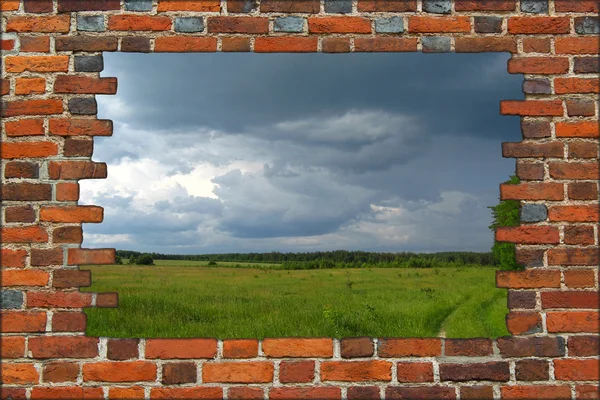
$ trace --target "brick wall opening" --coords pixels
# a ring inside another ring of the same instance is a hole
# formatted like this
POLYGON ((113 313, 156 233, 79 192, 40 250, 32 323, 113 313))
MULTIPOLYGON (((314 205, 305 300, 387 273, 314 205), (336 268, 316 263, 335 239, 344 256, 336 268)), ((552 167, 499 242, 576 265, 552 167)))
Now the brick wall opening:
POLYGON ((598 138, 598 2, 561 0, 389 0, 221 1, 1 0, 2 20, 2 228, 2 396, 28 398, 145 398, 347 398, 582 398, 595 396, 598 391, 598 138), (409 339, 273 339, 223 342, 215 339, 159 339, 125 340, 85 336, 84 306, 108 307, 117 305, 115 293, 80 293, 78 288, 89 284, 92 277, 77 266, 114 263, 114 249, 81 249, 80 223, 102 222, 102 207, 77 205, 79 180, 89 177, 84 166, 73 181, 56 176, 56 163, 90 161, 93 136, 111 136, 112 123, 71 113, 68 100, 81 95, 114 94, 117 80, 75 70, 75 56, 115 51, 152 52, 406 52, 426 51, 428 45, 449 43, 453 52, 511 52, 507 72, 526 74, 526 78, 550 83, 530 84, 523 101, 502 100, 500 114, 520 116, 523 139, 518 148, 563 146, 563 156, 551 157, 546 150, 530 152, 522 164, 543 166, 543 178, 524 177, 521 185, 500 188, 502 197, 520 201, 522 205, 539 202, 548 208, 547 220, 495 231, 517 246, 517 256, 524 262, 525 271, 497 273, 497 286, 510 289, 508 323, 517 329, 509 336, 493 340, 409 339), (275 28, 278 18, 300 17, 302 33, 280 32, 275 28), (402 30, 385 31, 401 21, 402 30), (356 354, 346 349, 365 347, 356 354), (305 369, 302 380, 295 373, 305 369))

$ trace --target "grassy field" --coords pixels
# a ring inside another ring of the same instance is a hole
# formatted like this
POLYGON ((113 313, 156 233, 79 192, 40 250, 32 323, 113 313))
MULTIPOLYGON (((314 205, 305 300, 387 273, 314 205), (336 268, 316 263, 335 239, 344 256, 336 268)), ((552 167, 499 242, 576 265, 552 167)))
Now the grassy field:
MULTIPOLYGON (((259 269, 264 268, 275 269, 282 264, 269 263, 241 262, 233 262, 219 261, 216 265, 220 267, 239 268, 255 268, 259 269)), ((171 266, 194 267, 209 267, 208 265, 209 261, 202 261, 180 260, 154 260, 154 264, 157 266, 171 266)), ((124 260, 125 265, 128 260, 124 260)))
POLYGON ((115 309, 86 309, 88 320, 87 335, 117 337, 212 337, 221 338, 308 337, 350 337, 361 336, 384 337, 437 337, 443 332, 449 338, 507 336, 504 319, 507 312, 506 290, 494 288, 495 269, 491 268, 398 269, 392 268, 280 271, 282 270, 220 267, 204 268, 193 262, 179 262, 167 266, 91 266, 93 286, 81 290, 98 292, 115 291, 119 292, 119 307, 115 309))

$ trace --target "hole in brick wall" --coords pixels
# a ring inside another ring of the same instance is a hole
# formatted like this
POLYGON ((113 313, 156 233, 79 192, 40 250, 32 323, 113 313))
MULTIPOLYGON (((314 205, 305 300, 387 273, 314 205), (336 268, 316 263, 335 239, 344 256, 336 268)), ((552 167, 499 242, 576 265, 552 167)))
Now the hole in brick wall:
MULTIPOLYGON (((505 334, 506 290, 496 288, 490 254, 440 255, 438 261, 400 259, 396 264, 350 263, 360 257, 356 254, 338 256, 347 266, 364 268, 304 269, 330 266, 325 262, 265 265, 276 256, 246 255, 269 252, 309 252, 338 250, 378 252, 489 252, 493 242, 491 206, 498 204, 498 185, 514 173, 514 160, 502 158, 501 143, 520 141, 519 118, 499 116, 499 100, 522 98, 520 78, 506 73, 507 54, 350 54, 330 56, 319 54, 105 54, 103 76, 116 76, 120 82, 117 96, 98 96, 98 118, 114 120, 114 136, 95 139, 94 161, 108 163, 108 179, 82 182, 82 203, 100 205, 106 210, 103 224, 85 224, 84 247, 111 247, 144 253, 179 254, 229 254, 204 257, 202 261, 155 260, 156 266, 93 266, 93 292, 118 291, 121 300, 118 309, 88 309, 88 335, 118 337, 163 337, 404 336, 494 337, 505 334), (489 264, 482 268, 464 263, 489 264)), ((120 253, 126 262, 138 254, 120 253)))

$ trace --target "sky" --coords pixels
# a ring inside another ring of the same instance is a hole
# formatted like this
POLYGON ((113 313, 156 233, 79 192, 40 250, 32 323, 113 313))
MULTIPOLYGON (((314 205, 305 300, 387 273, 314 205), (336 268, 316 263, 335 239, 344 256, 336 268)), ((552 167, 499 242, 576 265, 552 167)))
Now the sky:
POLYGON ((456 54, 452 53, 255 54, 243 53, 165 54, 104 53, 104 77, 118 77, 118 91, 116 96, 98 96, 98 118, 114 120, 114 136, 95 138, 94 161, 108 163, 108 179, 81 181, 81 203, 104 206, 104 221, 100 224, 84 224, 84 247, 102 247, 174 254, 289 251, 298 252, 340 249, 374 251, 489 251, 493 243, 492 216, 489 207, 498 203, 499 185, 515 172, 515 160, 502 158, 501 142, 520 141, 519 117, 499 115, 500 100, 523 99, 521 88, 523 77, 505 72, 509 53, 456 54))

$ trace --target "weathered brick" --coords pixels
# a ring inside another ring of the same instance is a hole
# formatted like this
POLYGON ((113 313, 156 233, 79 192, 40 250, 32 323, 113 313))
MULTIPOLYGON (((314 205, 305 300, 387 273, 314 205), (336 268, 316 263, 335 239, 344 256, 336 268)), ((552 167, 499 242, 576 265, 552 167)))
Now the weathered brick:
POLYGON ((568 116, 595 116, 595 105, 593 100, 581 99, 566 99, 567 112, 568 116))
POLYGON ((20 52, 49 52, 50 48, 50 43, 49 36, 32 36, 20 35, 20 52))
POLYGON ((549 365, 547 361, 543 360, 534 360, 521 360, 516 362, 516 366, 515 371, 516 379, 520 381, 547 381, 549 378, 549 365))
MULTIPOLYGON (((0 325, 0 329, 2 333, 22 333, 45 332, 46 322, 47 317, 45 312, 33 312, 11 311, 1 311, 0 315, 2 318, 2 325, 0 325)), ((32 341, 35 342, 34 338, 29 338, 29 349, 32 350, 32 341)), ((35 353, 33 357, 37 357, 35 353)))
POLYGON ((44 364, 43 369, 42 378, 44 382, 58 383, 65 382, 72 382, 76 381, 80 369, 78 364, 73 362, 69 362, 57 361, 44 364))
POLYGON ((250 42, 249 38, 245 37, 227 37, 222 38, 221 47, 222 52, 250 52, 250 42))
POLYGON ((591 248, 569 248, 563 249, 557 248, 548 250, 548 261, 549 265, 598 265, 600 258, 597 249, 591 248))
POLYGON ((104 68, 103 57, 100 55, 96 56, 75 56, 74 61, 74 67, 76 72, 101 72, 104 68))
POLYGON ((596 356, 600 355, 600 338, 597 336, 570 336, 568 339, 568 344, 569 356, 574 357, 579 357, 596 356))
MULTIPOLYGON (((220 387, 183 387, 163 388, 157 387, 159 388, 152 388, 150 394, 152 399, 170 400, 175 399, 219 399, 223 398, 223 389, 220 387)), ((171 3, 171 0, 167 1, 171 3)))
POLYGON ((350 386, 347 391, 347 400, 380 400, 380 392, 379 387, 371 386, 350 386))
POLYGON ((398 382, 433 382, 434 379, 433 374, 433 364, 430 362, 397 362, 397 378, 398 382))
POLYGON ((523 45, 523 51, 526 53, 551 53, 551 43, 549 38, 527 37, 523 39, 522 43, 523 45))
POLYGON ((560 141, 550 141, 552 142, 539 143, 507 142, 502 142, 502 153, 503 157, 521 158, 544 157, 562 158, 564 155, 564 144, 560 141))
POLYGON ((188 11, 211 12, 219 12, 221 4, 220 5, 220 0, 202 0, 204 1, 191 0, 193 1, 185 0, 174 1, 170 0, 158 0, 158 12, 171 11, 188 11))
POLYGON ((443 381, 470 381, 475 380, 498 381, 508 381, 510 377, 509 366, 508 362, 488 362, 484 363, 477 363, 457 364, 443 363, 439 364, 440 378, 443 381))
POLYGON ((253 358, 258 356, 258 340, 254 339, 232 339, 228 340, 223 340, 223 358, 253 358))
POLYGON ((47 184, 23 183, 9 183, 2 186, 1 191, 1 198, 5 201, 38 201, 51 200, 52 196, 52 190, 51 185, 47 184))
POLYGON ((554 78, 554 89, 556 94, 560 94, 579 93, 583 94, 588 93, 596 93, 600 92, 600 86, 596 79, 570 78, 554 78))
POLYGON ((544 169, 544 163, 517 162, 516 167, 516 174, 521 181, 534 180, 543 180, 545 172, 544 169))
POLYGON ((2 290, 0 293, 0 303, 2 309, 17 309, 22 308, 24 301, 23 291, 18 290, 2 290))
POLYGON ((426 36, 421 39, 422 44, 424 53, 437 52, 435 53, 442 52, 449 52, 451 48, 451 37, 442 37, 426 36))
POLYGON ((90 265, 115 264, 115 249, 93 249, 73 248, 69 248, 68 253, 68 259, 67 261, 68 265, 90 265))
POLYGON ((254 387, 242 386, 237 387, 230 387, 228 390, 228 399, 233 400, 264 400, 264 391, 262 388, 254 387))
POLYGON ((3 362, 0 369, 3 385, 10 384, 32 385, 38 383, 39 379, 39 375, 33 363, 9 363, 3 362))
POLYGON ((474 16, 474 24, 475 32, 480 33, 502 33, 502 17, 484 16, 474 16))
POLYGON ((54 93, 90 94, 116 94, 117 88, 117 78, 96 78, 79 76, 60 75, 56 77, 54 85, 54 93))
POLYGON ((374 345, 372 339, 367 337, 361 338, 346 338, 341 341, 341 356, 344 358, 371 357, 374 352, 374 345))
POLYGON ((249 13, 257 10, 259 4, 259 0, 231 0, 227 2, 227 7, 228 13, 249 13))
POLYGON ((101 11, 120 10, 120 0, 58 0, 58 12, 90 11, 101 11))
POLYGON ((515 257, 517 264, 526 267, 539 267, 543 266, 544 250, 537 250, 525 249, 521 248, 515 250, 515 257))
POLYGON ((192 362, 184 362, 182 363, 173 363, 163 364, 162 375, 162 383, 168 385, 177 384, 196 383, 197 377, 196 364, 192 362))
POLYGON ((44 249, 32 249, 30 262, 32 266, 38 266, 63 265, 63 249, 59 247, 60 248, 44 249))
POLYGON ((455 50, 457 53, 462 52, 504 52, 517 53, 517 43, 513 38, 491 37, 477 37, 473 38, 467 37, 457 37, 455 40, 455 50))
POLYGON ((497 339, 498 348, 502 357, 561 357, 565 355, 565 341, 563 337, 557 336, 552 337, 502 337, 497 339))
POLYGON ((385 399, 399 400, 406 399, 445 399, 451 400, 456 399, 456 392, 453 387, 437 386, 420 386, 416 387, 402 386, 397 387, 389 386, 385 388, 385 399))
POLYGON ((600 50, 600 45, 595 37, 557 37, 555 41, 555 50, 556 54, 575 54, 579 55, 584 54, 598 54, 600 50))
POLYGON ((381 338, 378 343, 378 356, 384 358, 390 357, 394 358, 399 357, 407 357, 411 356, 416 357, 428 357, 441 355, 442 343, 440 339, 413 339, 409 338, 403 339, 391 339, 381 338))
POLYGON ((562 34, 569 33, 570 27, 570 19, 567 17, 510 17, 508 20, 508 32, 512 34, 562 34))
POLYGON ((68 180, 83 179, 103 179, 107 177, 107 167, 106 163, 97 163, 90 161, 58 161, 56 162, 50 162, 48 166, 48 171, 50 179, 68 180))
MULTIPOLYGON (((63 207, 45 206, 40 207, 40 221, 47 222, 54 222, 75 223, 79 222, 98 223, 103 221, 103 208, 95 206, 67 206, 63 207)), ((71 250, 77 250, 75 249, 70 249, 69 254, 71 254, 71 250)))
POLYGON ((32 269, 26 269, 22 270, 4 270, 0 272, 2 279, 2 286, 8 287, 13 286, 46 286, 49 281, 49 273, 44 271, 32 269))
POLYGON ((492 399, 494 398, 493 391, 493 386, 460 386, 460 392, 461 400, 473 400, 492 399))
POLYGON ((544 288, 560 288, 560 271, 525 270, 523 271, 496 271, 496 283, 498 287, 504 288, 521 289, 544 288))
POLYGON ((567 308, 590 309, 598 308, 599 300, 599 296, 597 292, 569 291, 563 291, 559 292, 541 292, 542 308, 546 309, 553 308, 567 308))
POLYGON ((92 297, 92 293, 76 292, 46 291, 31 292, 30 290, 27 297, 27 307, 53 308, 57 307, 66 308, 77 308, 88 307, 91 305, 92 297))
POLYGON ((375 31, 378 33, 400 33, 404 32, 404 23, 402 17, 394 16, 396 17, 379 18, 375 19, 375 31))
POLYGON ((522 85, 522 89, 524 93, 533 94, 552 94, 551 84, 548 79, 526 79, 522 85))
POLYGON ((46 89, 46 80, 43 78, 17 78, 15 88, 15 94, 18 95, 41 94, 45 93, 46 89))
POLYGON ((22 358, 25 354, 25 337, 17 336, 3 336, 0 345, 0 351, 4 359, 22 358))
POLYGON ((141 15, 111 15, 108 19, 108 29, 114 31, 166 31, 170 30, 172 26, 172 22, 169 17, 141 15))
POLYGON ((260 6, 261 13, 262 12, 296 13, 307 13, 312 14, 319 13, 320 7, 320 0, 298 0, 291 2, 287 0, 262 0, 260 6))
POLYGON ((500 184, 500 196, 502 200, 543 200, 556 201, 564 199, 564 185, 560 183, 533 183, 510 184, 500 184))
POLYGON ((345 381, 352 382, 375 381, 391 381, 391 373, 392 363, 388 361, 378 360, 373 360, 369 361, 326 361, 321 363, 321 381, 345 381))
POLYGON ((268 18, 260 17, 232 17, 225 16, 221 17, 208 17, 207 27, 208 32, 221 33, 250 33, 252 34, 267 33, 269 23, 268 18))
POLYGON ((322 39, 322 52, 327 53, 346 53, 350 52, 350 42, 348 38, 327 37, 322 39))
POLYGON ((581 122, 577 121, 578 122, 556 122, 556 137, 574 137, 589 138, 600 137, 599 132, 598 124, 594 122, 582 121, 581 122))
POLYGON ((159 37, 155 39, 155 43, 154 52, 215 52, 217 48, 217 40, 213 37, 174 37, 167 36, 165 37, 159 37))
POLYGON ((541 333, 543 331, 542 320, 539 313, 533 312, 509 312, 506 317, 507 330, 513 335, 541 333))
POLYGON ((105 21, 104 16, 100 15, 77 15, 77 31, 102 32, 106 31, 104 25, 105 21))
POLYGON ((476 357, 489 356, 493 354, 492 341, 489 339, 445 339, 445 356, 467 356, 476 357))
POLYGON ((444 14, 449 14, 451 11, 451 6, 452 2, 449 0, 423 0, 422 7, 423 11, 431 13, 444 14))
POLYGON ((79 35, 77 36, 71 36, 57 37, 55 43, 56 51, 84 51, 88 52, 109 51, 117 51, 118 39, 115 37, 107 37, 93 36, 79 35))
POLYGON ((68 157, 76 157, 91 156, 93 152, 93 140, 75 139, 67 138, 64 143, 63 150, 63 154, 68 157))
POLYGON ((596 183, 592 182, 574 182, 568 184, 568 195, 569 199, 578 200, 594 200, 598 199, 598 187, 596 183))
POLYGON ((536 293, 533 291, 524 291, 508 290, 507 304, 509 309, 520 309, 518 308, 527 309, 534 309, 536 306, 536 293))
POLYGON ((310 33, 371 33, 371 23, 369 19, 362 17, 352 17, 349 16, 345 17, 308 17, 308 28, 310 33))
POLYGON ((125 37, 121 39, 121 51, 126 52, 141 52, 146 53, 150 52, 150 42, 149 38, 141 37, 125 37))
POLYGON ((31 205, 24 206, 7 207, 5 210, 5 217, 4 221, 7 223, 20 222, 28 223, 35 222, 36 216, 35 211, 31 205))
POLYGON ((54 312, 52 322, 52 332, 85 332, 87 324, 87 315, 83 312, 54 312))
POLYGON ((417 11, 417 0, 358 0, 358 12, 398 12, 417 11))
POLYGON ((28 13, 51 13, 53 10, 53 0, 24 0, 24 11, 28 13))
POLYGON ((567 57, 523 57, 519 58, 512 58, 508 60, 508 72, 512 74, 522 73, 523 74, 560 74, 568 72, 569 68, 569 61, 567 57))
POLYGON ((555 333, 598 333, 600 325, 600 314, 596 311, 553 311, 548 312, 546 321, 548 332, 555 333))
POLYGON ((503 115, 539 116, 563 116, 563 105, 561 100, 502 100, 500 112, 503 115))
POLYGON ((183 32, 187 33, 198 32, 202 32, 204 29, 204 25, 203 18, 195 17, 175 17, 175 23, 174 27, 176 32, 183 32))
MULTIPOLYGON (((53 272, 53 282, 52 284, 54 288, 84 287, 91 286, 91 270, 65 269, 58 269, 53 272)), ((62 256, 62 250, 61 253, 62 256)))
POLYGON ((109 339, 107 343, 107 358, 111 360, 125 360, 138 358, 139 355, 138 350, 139 339, 109 339))
MULTIPOLYGON (((2 103, 1 116, 4 117, 10 117, 22 115, 44 115, 61 114, 63 110, 62 100, 54 99, 43 99, 37 100, 28 100, 8 101, 2 103)), ((7 142, 4 146, 8 145, 7 142)))
POLYGON ((30 162, 18 161, 14 161, 5 164, 5 178, 28 178, 30 179, 39 177, 39 164, 30 162))
POLYGON ((469 33, 471 29, 469 17, 463 16, 430 17, 430 16, 409 16, 408 32, 413 33, 469 33))
POLYGON ((29 349, 33 357, 42 359, 53 358, 92 358, 98 356, 98 347, 99 339, 97 338, 82 336, 40 336, 38 337, 30 337, 28 340, 29 349))
POLYGON ((303 32, 305 18, 292 16, 287 17, 279 17, 275 19, 273 27, 274 32, 281 32, 298 33, 303 32))
POLYGON ((556 380, 581 381, 598 381, 600 376, 599 369, 599 364, 597 359, 588 359, 584 360, 576 359, 560 359, 554 361, 554 369, 556 380))
POLYGON ((574 72, 579 73, 591 73, 600 72, 600 58, 596 57, 574 57, 574 72))
POLYGON ((1 229, 1 233, 2 239, 4 243, 45 243, 48 239, 48 235, 45 229, 39 226, 28 226, 26 227, 9 227, 11 228, 4 227, 1 229))
POLYGON ((143 387, 139 386, 131 386, 129 387, 110 387, 108 394, 110 399, 142 399, 145 395, 145 391, 143 387))
POLYGON ((313 381, 315 374, 315 361, 282 361, 279 368, 279 381, 282 383, 309 383, 313 381))
POLYGON ((410 52, 417 51, 417 38, 412 38, 408 39, 392 37, 378 37, 374 38, 355 38, 355 51, 360 52, 410 52))
POLYGON ((543 138, 551 136, 551 132, 550 123, 547 121, 529 121, 521 120, 521 128, 523 135, 523 139, 543 138))
POLYGON ((109 382, 126 382, 153 381, 156 379, 157 371, 156 363, 143 361, 123 361, 121 362, 102 362, 88 363, 84 364, 82 370, 84 382, 92 381, 109 382))
POLYGON ((593 270, 575 270, 571 269, 564 272, 564 277, 565 285, 570 288, 584 288, 593 287, 595 284, 595 278, 593 270))
POLYGON ((47 33, 65 33, 69 32, 70 26, 70 15, 56 15, 54 16, 13 16, 8 18, 6 24, 6 32, 24 32, 47 33))
POLYGON ((264 354, 268 357, 316 357, 329 358, 333 356, 333 343, 332 339, 326 338, 312 338, 308 339, 294 338, 277 338, 279 339, 266 338, 262 343, 262 347, 264 354))

